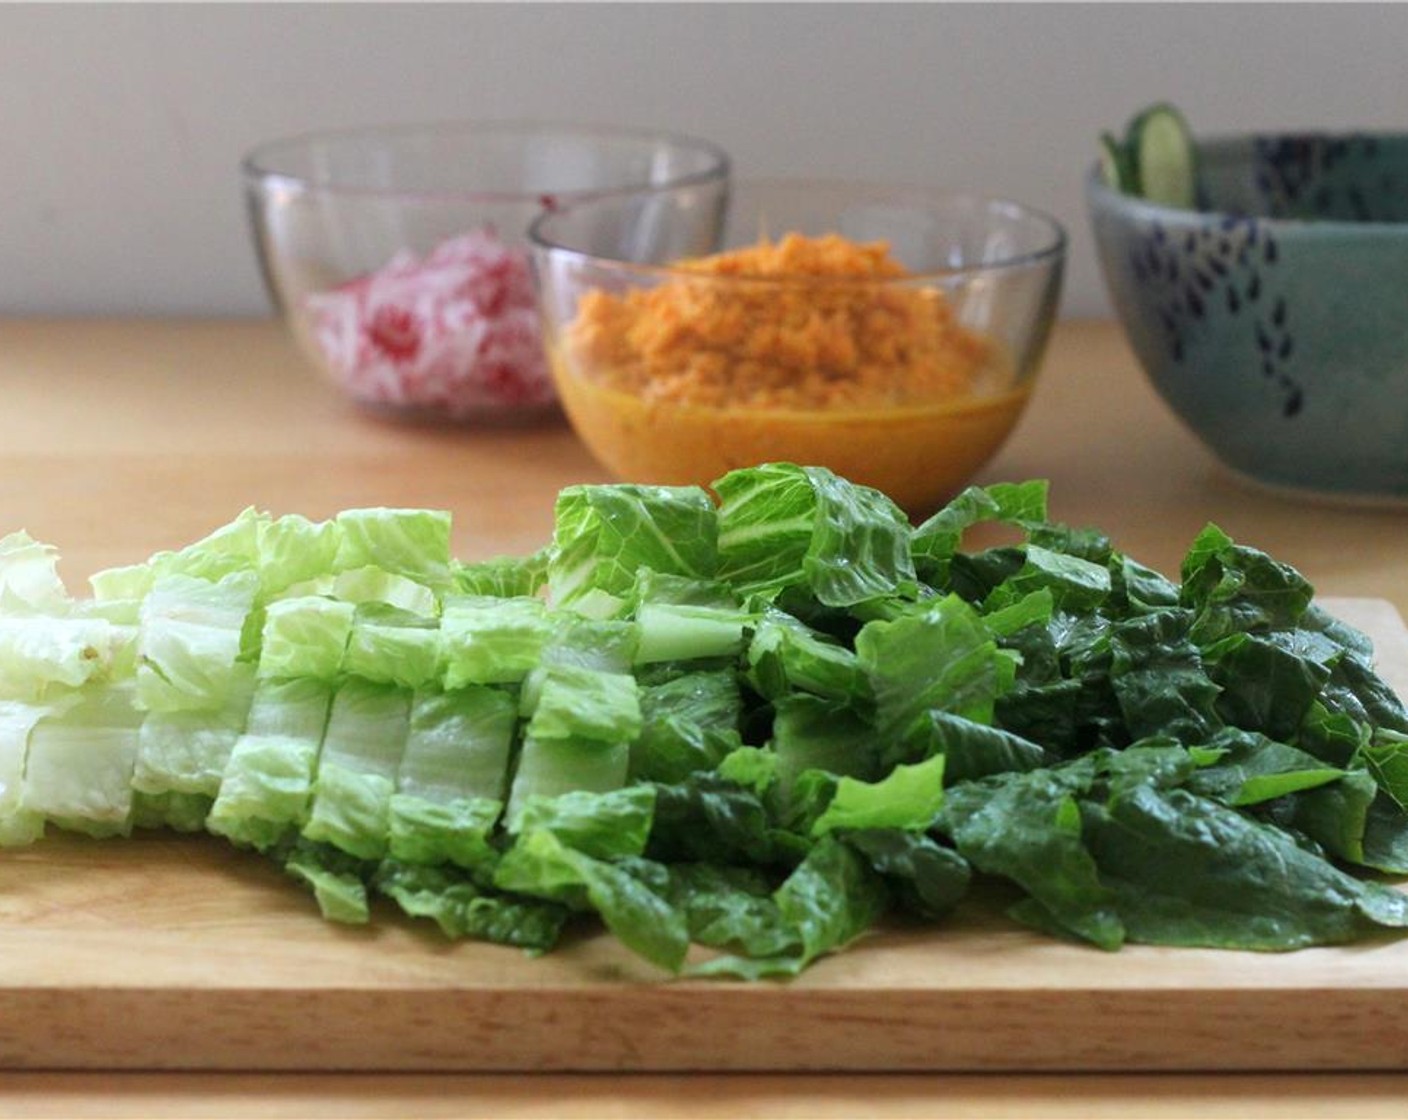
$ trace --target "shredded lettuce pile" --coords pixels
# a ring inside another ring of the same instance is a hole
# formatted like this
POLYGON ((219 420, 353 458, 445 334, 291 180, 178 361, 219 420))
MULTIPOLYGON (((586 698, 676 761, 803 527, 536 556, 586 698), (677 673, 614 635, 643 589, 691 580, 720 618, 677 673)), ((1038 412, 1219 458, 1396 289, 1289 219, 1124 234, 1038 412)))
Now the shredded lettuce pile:
POLYGON ((0 845, 31 844, 50 826, 106 838, 152 827, 213 834, 286 868, 332 921, 369 922, 381 898, 446 933, 546 952, 574 922, 599 920, 626 946, 671 974, 739 977, 790 976, 888 920, 939 922, 983 879, 1006 883, 1014 920, 1111 950, 1132 942, 1270 950, 1340 942, 1408 926, 1408 898, 1376 877, 1408 874, 1408 712, 1374 670, 1366 637, 1324 613, 1299 573, 1209 526, 1195 539, 1175 583, 1114 549, 1102 534, 1049 522, 1044 482, 973 487, 917 528, 884 496, 817 468, 774 463, 727 474, 713 489, 577 485, 559 494, 552 541, 532 556, 462 564, 451 555, 449 515, 429 510, 356 509, 323 522, 250 510, 192 546, 93 576, 91 597, 73 598, 57 576, 55 551, 19 532, 0 540, 0 845), (968 530, 986 522, 1005 543, 964 550, 968 530))

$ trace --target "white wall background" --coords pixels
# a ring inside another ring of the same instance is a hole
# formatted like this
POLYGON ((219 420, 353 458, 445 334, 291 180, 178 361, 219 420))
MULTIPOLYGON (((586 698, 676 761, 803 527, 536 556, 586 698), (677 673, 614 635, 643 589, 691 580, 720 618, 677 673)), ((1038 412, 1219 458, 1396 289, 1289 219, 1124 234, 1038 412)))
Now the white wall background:
POLYGON ((1408 128, 1408 5, 1196 4, 540 4, 0 5, 0 314, 263 314, 267 308, 249 242, 235 168, 242 153, 261 139, 316 127, 459 117, 555 117, 663 127, 709 136, 730 149, 739 175, 817 175, 930 183, 1018 198, 1057 215, 1073 235, 1064 310, 1071 315, 1103 314, 1107 308, 1086 226, 1080 184, 1098 133, 1153 99, 1175 100, 1204 133, 1247 128, 1408 128))

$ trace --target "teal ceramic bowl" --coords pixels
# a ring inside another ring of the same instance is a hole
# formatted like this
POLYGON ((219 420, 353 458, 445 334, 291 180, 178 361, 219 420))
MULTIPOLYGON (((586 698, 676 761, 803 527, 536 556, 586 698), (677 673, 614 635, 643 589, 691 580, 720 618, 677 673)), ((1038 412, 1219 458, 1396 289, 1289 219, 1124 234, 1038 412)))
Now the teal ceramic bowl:
POLYGON ((1181 419, 1231 471, 1262 484, 1345 499, 1408 500, 1408 134, 1284 134, 1215 138, 1198 143, 1198 206, 1191 211, 1157 206, 1107 188, 1093 169, 1087 179, 1087 202, 1104 279, 1129 342, 1158 392, 1181 419))

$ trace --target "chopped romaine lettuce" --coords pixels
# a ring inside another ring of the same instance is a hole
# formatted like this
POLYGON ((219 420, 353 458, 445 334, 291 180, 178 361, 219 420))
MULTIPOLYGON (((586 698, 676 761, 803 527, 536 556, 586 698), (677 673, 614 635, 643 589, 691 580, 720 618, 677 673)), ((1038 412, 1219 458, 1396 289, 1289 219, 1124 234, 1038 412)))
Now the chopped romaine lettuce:
POLYGON ((333 699, 319 757, 309 813, 301 832, 306 839, 328 843, 360 859, 371 860, 387 855, 390 825, 390 804, 409 732, 412 694, 406 689, 349 678, 338 690, 333 699))
POLYGON ((349 634, 342 667, 347 674, 376 683, 393 684, 414 690, 438 685, 441 677, 439 629, 435 619, 385 603, 364 603, 357 608, 349 634))
POLYGON ((77 701, 78 693, 70 693, 58 701, 43 704, 12 700, 0 701, 0 847, 25 845, 38 839, 43 835, 45 821, 43 813, 26 805, 24 795, 24 779, 32 731, 42 718, 57 714, 77 701))
POLYGON ((487 596, 457 596, 445 600, 440 627, 444 687, 454 689, 470 684, 508 684, 521 682, 539 662, 555 630, 544 606, 538 599, 522 597, 500 599, 487 596))
POLYGON ((310 678, 285 679, 263 678, 256 687, 245 731, 234 743, 207 823, 210 830, 239 843, 266 850, 300 827, 306 819, 318 756, 332 699, 332 687, 324 681, 310 678))
POLYGON ((733 583, 741 593, 775 594, 788 587, 804 586, 823 604, 840 608, 914 590, 915 571, 910 551, 910 522, 894 502, 878 491, 848 482, 825 469, 779 463, 733 471, 713 484, 721 499, 719 519, 719 578, 733 583))
POLYGON ((417 864, 451 864, 470 870, 491 864, 495 856, 489 839, 500 817, 507 794, 508 771, 517 720, 517 706, 510 692, 486 686, 470 686, 451 692, 422 692, 413 699, 407 739, 397 772, 396 790, 389 800, 389 854, 395 860, 417 864))
POLYGON ((139 747, 139 730, 143 714, 137 706, 133 680, 91 686, 74 696, 71 702, 55 706, 35 723, 29 733, 29 744, 24 771, 20 808, 64 828, 98 837, 127 834, 132 826, 132 779, 139 747))
POLYGON ((602 619, 616 614, 630 594, 642 569, 694 579, 713 578, 718 562, 718 515, 707 493, 700 488, 616 485, 612 486, 574 486, 563 490, 556 501, 553 543, 548 558, 548 591, 554 605, 602 619))
POLYGON ((371 567, 396 574, 436 590, 447 590, 452 584, 450 543, 451 519, 446 511, 413 509, 364 508, 343 511, 333 520, 340 532, 334 565, 339 572, 371 567))
POLYGON ((577 486, 560 495, 552 542, 533 556, 462 564, 449 555, 450 519, 436 510, 356 509, 322 522, 249 510, 194 544, 92 577, 92 600, 73 599, 58 580, 55 551, 21 533, 0 539, 0 847, 39 841, 47 824, 106 837, 148 827, 206 831, 260 851, 308 888, 330 921, 367 923, 377 894, 445 932, 543 952, 573 914, 594 914, 629 948, 672 973, 786 978, 860 937, 888 913, 942 922, 978 876, 1003 880, 1017 894, 1011 916, 1038 929, 1113 949, 1127 942, 1283 950, 1408 928, 1408 896, 1353 871, 1408 875, 1408 709, 1375 670, 1368 638, 1323 612, 1301 574, 1210 526, 1195 538, 1175 582, 1123 555, 1099 532, 1049 522, 1044 482, 973 487, 915 529, 885 496, 817 468, 777 463, 729 473, 711 494, 697 487, 577 486), (1005 541, 965 551, 966 532, 986 521, 1005 541), (716 954, 685 968, 691 944, 716 954))
POLYGON ((217 711, 186 709, 147 712, 139 730, 139 747, 131 783, 137 792, 153 796, 171 793, 201 794, 214 799, 236 742, 245 730, 255 687, 254 666, 240 662, 229 684, 224 704, 217 711))
POLYGON ((276 678, 308 678, 332 681, 341 673, 356 610, 352 603, 320 595, 301 595, 277 600, 269 605, 265 613, 258 669, 261 676, 276 678))
POLYGON ((224 707, 241 673, 239 665, 245 623, 253 609, 259 582, 254 572, 241 570, 228 573, 215 582, 184 575, 159 576, 141 604, 138 647, 137 700, 149 711, 218 710, 224 707))

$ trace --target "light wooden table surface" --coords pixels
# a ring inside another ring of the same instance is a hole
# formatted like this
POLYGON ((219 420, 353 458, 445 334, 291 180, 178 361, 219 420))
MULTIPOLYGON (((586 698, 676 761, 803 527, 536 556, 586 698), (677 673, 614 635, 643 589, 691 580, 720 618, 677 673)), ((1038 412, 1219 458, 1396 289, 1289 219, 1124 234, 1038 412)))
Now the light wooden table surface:
MULTIPOLYGON (((188 543, 251 505, 321 518, 350 505, 430 505, 454 511, 456 552, 467 559, 533 549, 548 538, 554 492, 566 483, 607 480, 560 421, 518 431, 415 430, 360 416, 308 373, 279 326, 268 322, 0 321, 0 533, 22 527, 62 549, 64 573, 77 589, 90 571, 188 543)), ((678 1076, 511 1076, 0 1073, 0 1116, 609 1116, 1300 1117, 1408 1116, 1408 1078, 1386 1075, 678 1076)), ((1228 477, 1167 412, 1145 384, 1119 332, 1109 324, 1072 322, 1058 329, 1032 406, 1009 444, 980 480, 1049 478, 1055 518, 1104 528, 1119 547, 1161 570, 1174 572, 1189 541, 1206 521, 1299 567, 1324 595, 1383 597, 1408 612, 1408 515, 1403 511, 1318 505, 1252 490, 1228 477)))

